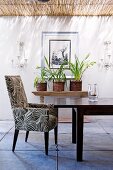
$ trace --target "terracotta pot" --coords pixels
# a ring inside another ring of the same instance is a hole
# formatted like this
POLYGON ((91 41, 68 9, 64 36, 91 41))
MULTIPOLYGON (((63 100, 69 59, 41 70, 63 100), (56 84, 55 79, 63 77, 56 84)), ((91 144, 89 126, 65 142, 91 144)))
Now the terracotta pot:
POLYGON ((70 91, 82 91, 82 81, 70 81, 70 91))
POLYGON ((37 83, 37 88, 36 86, 37 91, 47 91, 47 82, 43 83, 37 83))
POLYGON ((64 91, 64 86, 65 82, 53 82, 53 91, 64 91))

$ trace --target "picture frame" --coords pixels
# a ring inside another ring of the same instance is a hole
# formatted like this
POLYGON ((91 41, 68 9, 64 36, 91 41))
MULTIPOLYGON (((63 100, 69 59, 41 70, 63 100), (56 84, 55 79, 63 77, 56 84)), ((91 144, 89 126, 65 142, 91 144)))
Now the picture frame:
POLYGON ((52 39, 50 40, 49 41, 49 67, 52 69, 59 68, 61 64, 64 64, 66 68, 70 68, 69 67, 68 61, 69 63, 71 56, 71 40, 63 39, 52 39))
POLYGON ((65 66, 65 68, 69 69, 69 65, 68 62, 71 61, 71 62, 74 61, 75 55, 78 55, 78 32, 42 32, 42 61, 41 65, 43 66, 45 65, 44 58, 45 57, 46 57, 49 63, 49 67, 52 69, 58 69, 63 62, 65 66))

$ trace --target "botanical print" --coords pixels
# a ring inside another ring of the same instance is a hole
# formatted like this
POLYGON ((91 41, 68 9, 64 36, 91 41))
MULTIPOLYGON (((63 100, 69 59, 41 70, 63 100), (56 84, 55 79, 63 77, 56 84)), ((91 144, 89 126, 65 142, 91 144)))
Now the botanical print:
POLYGON ((71 40, 63 40, 59 39, 61 40, 55 39, 51 39, 53 40, 49 40, 49 64, 50 68, 59 68, 61 64, 63 64, 64 63, 67 68, 69 67, 68 64, 69 60, 70 62, 71 52, 71 40))

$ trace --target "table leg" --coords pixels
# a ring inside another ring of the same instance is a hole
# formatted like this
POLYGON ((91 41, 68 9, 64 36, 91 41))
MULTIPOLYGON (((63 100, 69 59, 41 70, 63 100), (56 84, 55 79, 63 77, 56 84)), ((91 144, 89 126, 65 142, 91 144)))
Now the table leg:
POLYGON ((79 109, 77 109, 77 161, 82 161, 83 146, 83 111, 79 109))
POLYGON ((76 143, 76 112, 74 108, 72 108, 72 143, 76 143))

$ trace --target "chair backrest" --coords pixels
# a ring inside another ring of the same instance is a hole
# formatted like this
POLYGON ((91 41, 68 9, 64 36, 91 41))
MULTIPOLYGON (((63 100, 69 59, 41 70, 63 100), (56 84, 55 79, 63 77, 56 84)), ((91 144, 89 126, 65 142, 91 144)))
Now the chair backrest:
POLYGON ((19 75, 13 76, 6 75, 5 78, 8 92, 11 104, 11 106, 12 108, 17 107, 24 107, 24 108, 28 106, 27 98, 25 93, 23 84, 20 76, 19 75))

